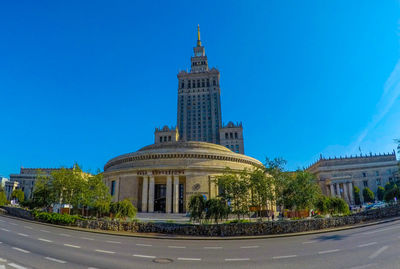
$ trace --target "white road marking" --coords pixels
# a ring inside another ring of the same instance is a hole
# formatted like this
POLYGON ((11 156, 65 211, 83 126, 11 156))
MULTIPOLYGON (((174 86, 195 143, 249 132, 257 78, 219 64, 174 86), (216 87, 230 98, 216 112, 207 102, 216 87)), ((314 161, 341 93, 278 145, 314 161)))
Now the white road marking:
POLYGON ((59 235, 67 237, 71 237, 71 235, 62 233, 60 234, 59 235))
POLYGON ((298 256, 296 255, 287 255, 285 256, 274 256, 273 259, 278 259, 293 258, 298 256))
POLYGON ((375 252, 369 256, 369 259, 373 259, 377 257, 388 248, 388 246, 384 246, 382 247, 375 252))
POLYGON ((19 233, 18 234, 18 235, 26 237, 28 237, 28 235, 27 234, 19 233))
POLYGON ((186 261, 201 261, 201 258, 184 258, 178 257, 177 260, 186 261))
POLYGON ((120 244, 121 244, 121 242, 115 241, 106 241, 107 243, 120 244))
POLYGON ((186 246, 168 246, 168 248, 173 248, 177 249, 186 248, 186 246))
POLYGON ((5 265, 0 265, 0 269, 6 269, 5 265))
POLYGON ((12 247, 12 249, 25 253, 30 253, 30 251, 15 247, 12 247))
POLYGON ((6 222, 4 220, 0 220, 0 222, 6 222))
POLYGON ((1 245, 3 243, 1 242, 0 242, 1 245))
POLYGON ((375 263, 370 263, 372 264, 368 264, 359 266, 352 267, 349 269, 362 269, 372 267, 377 268, 377 264, 375 263))
POLYGON ((81 239, 89 240, 93 241, 94 239, 93 238, 81 237, 81 239))
POLYGON ((204 247, 204 249, 222 249, 222 247, 214 246, 216 247, 204 247))
POLYGON ((142 246, 146 247, 150 247, 153 245, 145 244, 136 244, 136 246, 142 246))
POLYGON ((377 244, 377 242, 371 242, 369 243, 361 244, 356 247, 361 247, 359 248, 364 247, 371 246, 377 244))
POLYGON ((34 229, 32 227, 28 226, 23 226, 28 229, 34 229))
POLYGON ((259 246, 243 246, 239 248, 248 249, 255 248, 259 248, 259 246))
POLYGON ((324 254, 337 252, 340 250, 338 249, 333 249, 331 250, 319 251, 318 254, 324 254))
POLYGON ((394 226, 396 227, 392 227, 380 229, 367 232, 362 233, 363 235, 367 235, 381 232, 394 229, 399 229, 400 227, 400 226, 394 226))
POLYGON ((231 259, 227 258, 229 259, 225 259, 225 261, 248 261, 251 259, 247 258, 229 258, 231 259))
POLYGON ((50 231, 44 230, 40 230, 41 232, 50 233, 50 231))
POLYGON ((8 223, 15 226, 18 226, 18 224, 10 222, 8 223))
POLYGON ((61 260, 49 257, 45 257, 45 259, 59 263, 65 264, 67 262, 65 261, 61 260))
POLYGON ((309 244, 317 242, 316 240, 312 241, 306 241, 301 244, 309 244))
POLYGON ((0 228, 2 230, 6 232, 9 232, 9 230, 4 228, 0 228))
POLYGON ((132 256, 137 257, 144 258, 155 259, 156 257, 157 256, 153 256, 143 255, 135 254, 132 256))
POLYGON ((63 245, 69 247, 74 248, 82 248, 80 246, 68 244, 65 244, 63 245))
POLYGON ((2 258, 0 258, 0 262, 4 262, 3 263, 7 262, 7 260, 2 258))
POLYGON ((94 250, 97 252, 112 254, 115 254, 115 252, 111 251, 104 250, 98 249, 94 250))
POLYGON ((19 269, 27 269, 27 268, 17 264, 13 263, 8 263, 8 265, 14 268, 19 269))
POLYGON ((37 239, 44 242, 49 242, 50 243, 54 241, 52 241, 47 239, 39 238, 37 239))

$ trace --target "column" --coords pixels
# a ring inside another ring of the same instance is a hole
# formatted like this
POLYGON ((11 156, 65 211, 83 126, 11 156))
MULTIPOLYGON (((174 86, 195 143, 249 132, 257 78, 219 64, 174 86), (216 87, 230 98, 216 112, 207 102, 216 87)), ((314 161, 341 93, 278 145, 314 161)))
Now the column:
POLYGON ((340 199, 341 196, 339 183, 336 183, 337 197, 339 197, 340 199))
POLYGON ((147 208, 148 194, 148 177, 146 176, 143 177, 142 195, 142 212, 147 212, 148 206, 147 208))
POLYGON ((149 213, 153 213, 154 211, 154 192, 155 188, 154 183, 154 177, 152 174, 149 179, 149 185, 148 198, 149 196, 148 203, 148 211, 149 213))
POLYGON ((345 201, 349 204, 350 204, 350 201, 348 196, 347 187, 347 183, 343 183, 343 192, 345 201))
POLYGON ((177 176, 174 177, 173 192, 173 213, 179 213, 179 177, 177 176))
POLYGON ((332 183, 331 182, 330 187, 331 197, 334 197, 335 195, 334 184, 332 183))
POLYGON ((171 213, 171 209, 172 195, 172 176, 167 176, 166 187, 166 213, 171 213))
POLYGON ((351 182, 348 183, 350 198, 350 204, 355 204, 354 198, 353 183, 351 182))

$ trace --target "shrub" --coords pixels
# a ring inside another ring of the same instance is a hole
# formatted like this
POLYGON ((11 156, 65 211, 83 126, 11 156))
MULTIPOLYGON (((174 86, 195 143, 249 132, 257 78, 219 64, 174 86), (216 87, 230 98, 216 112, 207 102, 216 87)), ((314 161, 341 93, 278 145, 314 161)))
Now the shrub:
POLYGON ((226 202, 221 199, 213 198, 208 200, 205 203, 205 216, 206 220, 210 220, 211 219, 215 221, 216 224, 220 220, 225 219, 228 217, 229 213, 229 207, 228 207, 226 202))
POLYGON ((41 212, 37 211, 33 211, 34 218, 39 221, 55 224, 62 225, 70 225, 75 224, 76 220, 80 219, 84 219, 76 215, 71 215, 55 213, 41 212))
POLYGON ((205 204, 205 200, 203 196, 199 194, 198 195, 194 195, 190 197, 190 199, 188 207, 190 215, 190 219, 192 222, 192 220, 200 222, 204 217, 205 204))
POLYGON ((24 192, 20 189, 16 189, 12 192, 11 197, 17 199, 18 202, 21 203, 24 201, 24 192))
POLYGON ((367 187, 366 186, 363 190, 363 194, 364 202, 374 202, 374 193, 367 187))
POLYGON ((136 207, 134 207, 132 203, 129 199, 125 199, 119 202, 111 203, 110 210, 110 212, 114 214, 115 218, 123 218, 125 219, 126 217, 133 218, 136 216, 137 211, 136 207))
POLYGON ((7 204, 7 199, 6 195, 4 191, 0 191, 0 206, 3 206, 7 204))
POLYGON ((379 186, 377 192, 377 199, 380 201, 382 201, 384 196, 385 190, 386 189, 381 186, 379 186))
POLYGON ((355 202, 356 205, 360 205, 361 204, 360 193, 360 189, 356 186, 355 185, 353 190, 354 194, 354 198, 355 202))

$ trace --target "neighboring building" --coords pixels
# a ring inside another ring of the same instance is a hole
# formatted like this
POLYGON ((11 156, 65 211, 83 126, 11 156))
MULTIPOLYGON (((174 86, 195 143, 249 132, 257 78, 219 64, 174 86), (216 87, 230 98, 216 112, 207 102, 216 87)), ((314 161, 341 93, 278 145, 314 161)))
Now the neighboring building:
MULTIPOLYGON (((18 183, 17 187, 23 191, 24 191, 25 199, 29 199, 32 198, 33 191, 35 182, 37 178, 38 172, 39 171, 45 175, 50 176, 53 171, 60 170, 57 168, 22 168, 21 166, 20 173, 18 174, 11 174, 10 177, 10 182, 18 182, 18 183)), ((12 183, 10 183, 11 187, 12 183)))
POLYGON ((140 211, 147 212, 185 213, 190 196, 197 194, 204 195, 207 199, 216 197, 218 193, 218 187, 214 180, 216 176, 222 175, 227 167, 238 173, 244 169, 251 170, 258 167, 263 167, 262 163, 255 159, 244 155, 235 153, 220 145, 203 142, 189 142, 177 141, 179 142, 158 143, 147 146, 135 152, 119 156, 108 161, 104 167, 104 180, 109 188, 114 202, 129 198, 140 211))
POLYGON ((393 153, 373 155, 372 153, 368 155, 332 158, 324 158, 321 156, 319 160, 308 168, 306 169, 315 174, 319 180, 319 184, 324 194, 330 196, 335 196, 343 198, 350 204, 354 204, 353 188, 356 186, 360 189, 360 198, 363 203, 363 197, 362 193, 364 188, 368 187, 374 192, 376 197, 378 187, 380 186, 384 187, 388 182, 393 182, 397 180, 398 170, 399 169, 395 151, 391 152, 393 153))
POLYGON ((4 177, 0 176, 0 187, 3 188, 5 187, 5 184, 8 180, 9 182, 9 179, 4 177))
POLYGON ((234 152, 242 154, 244 154, 244 145, 243 132, 242 123, 235 124, 231 122, 230 122, 225 126, 219 129, 220 135, 220 144, 228 148, 234 152))
POLYGON ((5 188, 5 192, 7 199, 7 200, 11 200, 11 196, 12 192, 16 189, 18 189, 19 185, 19 183, 15 181, 6 181, 5 183, 4 190, 5 188))
MULTIPOLYGON (((201 43, 199 26, 198 29, 198 35, 197 46, 193 48, 195 54, 191 59, 191 68, 190 72, 182 71, 178 73, 178 98, 177 121, 177 125, 179 132, 179 136, 182 141, 201 141, 228 146, 221 141, 225 139, 220 136, 222 127, 220 87, 220 72, 215 68, 209 69, 207 57, 205 53, 205 49, 201 43)), ((237 152, 236 148, 240 148, 239 152, 244 154, 242 127, 240 123, 236 131, 241 138, 240 144, 234 144, 233 152, 237 152)), ((229 148, 232 149, 230 143, 229 148)))
POLYGON ((155 133, 155 144, 169 142, 175 142, 179 140, 179 133, 177 129, 172 127, 170 129, 168 126, 164 126, 162 129, 156 128, 155 133))

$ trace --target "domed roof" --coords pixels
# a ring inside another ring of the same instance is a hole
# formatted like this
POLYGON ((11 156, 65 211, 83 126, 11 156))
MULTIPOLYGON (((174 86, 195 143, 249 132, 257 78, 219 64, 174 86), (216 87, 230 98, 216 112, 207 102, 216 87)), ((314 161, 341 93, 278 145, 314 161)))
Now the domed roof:
POLYGON ((255 166, 262 166, 262 163, 251 157, 241 154, 235 153, 223 146, 215 144, 203 142, 191 141, 187 142, 179 141, 175 142, 159 143, 146 146, 138 150, 138 151, 118 156, 108 161, 104 167, 104 171, 117 169, 118 167, 122 168, 122 165, 127 165, 127 163, 131 163, 130 167, 137 166, 132 163, 142 162, 147 160, 164 159, 170 159, 170 160, 183 158, 187 160, 192 159, 212 159, 231 162, 244 163, 255 166))

